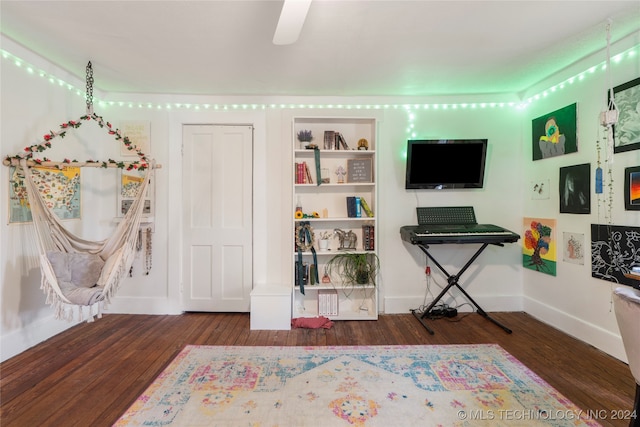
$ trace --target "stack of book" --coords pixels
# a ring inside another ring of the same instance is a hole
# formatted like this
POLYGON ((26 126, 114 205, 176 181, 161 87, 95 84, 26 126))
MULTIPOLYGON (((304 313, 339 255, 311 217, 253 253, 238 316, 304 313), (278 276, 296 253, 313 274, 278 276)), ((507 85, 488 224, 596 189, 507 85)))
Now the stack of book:
POLYGON ((310 170, 306 162, 297 162, 294 164, 295 184, 313 184, 313 179, 310 170))
POLYGON ((318 290, 318 315, 323 316, 338 316, 338 296, 336 290, 318 290))
POLYGON ((324 150, 349 150, 349 147, 344 137, 341 133, 336 131, 329 130, 324 132, 324 150))
POLYGON ((362 214, 363 210, 367 217, 374 217, 373 212, 366 201, 363 197, 355 196, 346 196, 347 210, 347 216, 351 218, 359 218, 363 216, 362 214))

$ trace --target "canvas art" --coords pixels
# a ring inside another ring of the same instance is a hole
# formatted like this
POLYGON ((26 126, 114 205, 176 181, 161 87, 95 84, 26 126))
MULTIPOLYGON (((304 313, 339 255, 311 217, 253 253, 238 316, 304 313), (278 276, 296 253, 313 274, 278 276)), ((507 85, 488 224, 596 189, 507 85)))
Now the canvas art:
POLYGON ((618 112, 618 118, 617 123, 613 126, 614 134, 614 153, 624 152, 640 148, 640 77, 631 81, 616 87, 613 90, 615 105, 618 112))
POLYGON ((559 197, 560 213, 589 214, 591 202, 590 197, 590 163, 564 167, 560 167, 559 182, 559 197))
POLYGON ((523 221, 523 267, 554 276, 556 275, 556 219, 529 218, 525 217, 523 221))
POLYGON ((640 281, 624 276, 630 272, 632 266, 640 264, 640 227, 619 226, 602 224, 592 224, 591 229, 592 277, 634 287, 640 289, 640 281))
POLYGON ((562 155, 577 152, 577 104, 575 103, 537 118, 532 121, 532 139, 533 161, 562 155))
POLYGON ((135 148, 139 149, 142 153, 150 153, 150 121, 122 121, 122 133, 131 140, 131 145, 135 149, 129 150, 125 144, 121 144, 121 156, 137 156, 135 148))
MULTIPOLYGON (((53 168, 49 167, 32 167, 35 184, 47 194, 46 203, 60 219, 78 219, 81 215, 80 188, 80 168, 74 167, 53 168)), ((32 222, 32 216, 24 182, 25 177, 21 168, 10 167, 9 210, 9 223, 32 222)))
POLYGON ((563 232, 563 261, 575 264, 584 265, 584 254, 585 250, 584 243, 584 233, 563 232))

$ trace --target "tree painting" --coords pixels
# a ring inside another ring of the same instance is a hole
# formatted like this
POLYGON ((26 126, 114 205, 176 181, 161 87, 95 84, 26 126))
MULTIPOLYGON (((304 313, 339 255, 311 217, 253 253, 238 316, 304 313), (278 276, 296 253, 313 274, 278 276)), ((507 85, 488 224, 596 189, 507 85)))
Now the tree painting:
POLYGON ((523 267, 551 275, 556 275, 556 252, 555 229, 555 220, 547 219, 525 218, 524 223, 523 256, 523 267))

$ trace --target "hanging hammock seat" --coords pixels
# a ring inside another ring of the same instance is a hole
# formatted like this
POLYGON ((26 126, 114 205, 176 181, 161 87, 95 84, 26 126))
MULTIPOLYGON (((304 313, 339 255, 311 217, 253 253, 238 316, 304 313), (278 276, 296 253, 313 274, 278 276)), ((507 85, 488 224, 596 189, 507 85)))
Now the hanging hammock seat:
POLYGON ((86 240, 68 231, 54 212, 44 201, 25 159, 19 161, 25 176, 24 180, 37 237, 42 275, 41 286, 47 297, 47 303, 54 306, 56 317, 70 319, 72 315, 69 305, 91 306, 97 303, 109 303, 111 298, 117 291, 120 283, 129 270, 134 260, 136 243, 144 205, 144 201, 153 167, 147 168, 135 199, 124 217, 110 237, 101 241, 86 240))
POLYGON ((144 205, 144 199, 149 183, 149 176, 153 168, 146 169, 145 174, 132 205, 112 235, 107 239, 100 241, 89 241, 75 235, 66 229, 56 214, 47 206, 40 193, 30 171, 23 159, 22 165, 25 176, 25 183, 30 204, 39 247, 42 278, 41 286, 47 297, 47 303, 53 305, 57 318, 68 318, 71 314, 65 305, 81 305, 90 306, 99 302, 108 303, 117 290, 121 281, 130 269, 135 255, 135 247, 144 205))

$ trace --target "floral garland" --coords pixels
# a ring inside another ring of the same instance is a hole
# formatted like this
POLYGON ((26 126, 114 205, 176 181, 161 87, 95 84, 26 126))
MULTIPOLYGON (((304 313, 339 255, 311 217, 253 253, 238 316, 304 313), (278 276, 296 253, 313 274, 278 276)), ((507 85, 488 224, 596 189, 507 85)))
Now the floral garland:
MULTIPOLYGON (((145 171, 149 166, 150 162, 144 153, 136 146, 131 141, 128 137, 123 135, 119 129, 113 129, 112 124, 104 121, 102 117, 93 113, 82 116, 78 121, 70 120, 60 125, 60 131, 51 131, 43 136, 43 142, 25 147, 23 152, 12 157, 7 155, 6 160, 20 159, 32 160, 35 164, 40 164, 51 161, 45 157, 41 158, 34 158, 34 153, 40 153, 52 147, 51 141, 57 137, 64 138, 68 129, 73 128, 78 129, 82 124, 81 120, 95 120, 101 128, 106 127, 110 135, 114 135, 116 141, 122 141, 126 148, 132 152, 134 149, 140 160, 130 162, 111 160, 99 162, 92 160, 87 160, 86 163, 102 163, 101 167, 106 168, 111 164, 120 169, 145 171)), ((78 162, 76 159, 72 160, 65 158, 61 163, 70 164, 78 162)))

